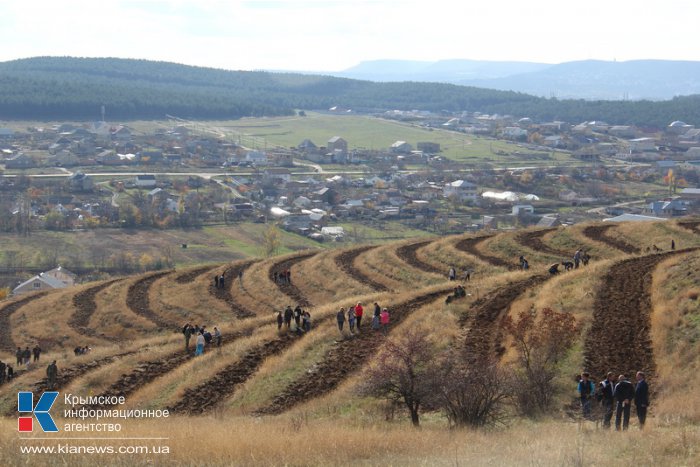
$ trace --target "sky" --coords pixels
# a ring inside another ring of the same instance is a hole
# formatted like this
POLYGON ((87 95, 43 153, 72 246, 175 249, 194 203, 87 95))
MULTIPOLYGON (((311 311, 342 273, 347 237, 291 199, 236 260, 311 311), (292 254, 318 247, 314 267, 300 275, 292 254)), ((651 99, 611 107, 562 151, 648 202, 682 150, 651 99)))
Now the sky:
POLYGON ((574 2, 563 0, 404 0, 327 0, 251 1, 187 0, 149 1, 114 0, 70 1, 0 0, 0 61, 37 56, 66 56, 138 58, 236 70, 342 71, 363 61, 385 59, 432 61, 446 59, 505 60, 553 63, 590 59, 625 61, 639 59, 700 60, 696 22, 700 14, 700 2, 693 0, 670 0, 649 2, 622 0, 593 0, 574 2))

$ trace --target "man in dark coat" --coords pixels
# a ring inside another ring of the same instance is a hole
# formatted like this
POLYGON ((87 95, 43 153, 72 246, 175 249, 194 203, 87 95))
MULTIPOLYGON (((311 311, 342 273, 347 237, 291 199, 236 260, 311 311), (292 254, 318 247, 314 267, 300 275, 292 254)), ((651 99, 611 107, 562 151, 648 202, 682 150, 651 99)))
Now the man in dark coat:
POLYGON ((288 305, 285 310, 284 313, 284 321, 287 328, 289 330, 291 325, 291 321, 294 313, 291 307, 291 306, 288 305))
POLYGON ((613 395, 614 387, 614 380, 612 372, 608 372, 606 379, 599 383, 599 398, 604 410, 603 426, 606 428, 610 428, 613 411, 614 399, 613 395))
POLYGON ((616 430, 620 431, 620 426, 622 421, 622 430, 628 430, 629 422, 631 407, 631 403, 635 392, 634 387, 631 382, 627 379, 625 375, 620 375, 614 390, 613 394, 616 401, 616 417, 615 424, 616 430))
POLYGON ((640 429, 644 428, 649 402, 649 391, 644 372, 638 371, 636 375, 637 383, 635 389, 634 398, 636 410, 640 425, 640 429))

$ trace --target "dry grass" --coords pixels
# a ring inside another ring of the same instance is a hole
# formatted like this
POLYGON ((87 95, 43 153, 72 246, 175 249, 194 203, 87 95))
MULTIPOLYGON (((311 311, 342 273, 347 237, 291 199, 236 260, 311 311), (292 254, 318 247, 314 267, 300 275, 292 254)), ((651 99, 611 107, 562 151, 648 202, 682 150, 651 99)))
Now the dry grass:
POLYGON ((652 289, 653 311, 651 318, 652 324, 652 339, 657 366, 657 374, 652 389, 657 391, 657 401, 652 400, 652 411, 664 423, 671 424, 700 423, 700 406, 697 402, 697 393, 694 389, 700 382, 700 357, 697 350, 700 339, 700 277, 700 253, 695 253, 674 257, 660 264, 655 273, 652 289))
MULTIPOLYGON (((171 455, 21 455, 18 445, 56 445, 54 441, 34 442, 18 442, 14 420, 0 421, 0 457, 6 466, 33 465, 108 465, 127 466, 151 464, 190 465, 235 465, 239 466, 280 465, 409 465, 413 466, 496 465, 521 466, 544 465, 606 465, 610 463, 626 466, 681 465, 697 465, 700 461, 700 454, 696 448, 700 442, 700 430, 694 427, 678 428, 659 428, 651 426, 644 432, 633 431, 612 436, 609 432, 562 422, 522 423, 494 432, 459 430, 447 431, 441 426, 426 426, 417 431, 404 423, 385 423, 376 415, 359 424, 340 424, 332 420, 317 421, 294 415, 267 420, 238 417, 175 418, 171 420, 126 421, 121 436, 164 436, 168 441, 122 442, 116 445, 169 445, 171 455)), ((71 445, 104 445, 105 442, 75 442, 71 445)))

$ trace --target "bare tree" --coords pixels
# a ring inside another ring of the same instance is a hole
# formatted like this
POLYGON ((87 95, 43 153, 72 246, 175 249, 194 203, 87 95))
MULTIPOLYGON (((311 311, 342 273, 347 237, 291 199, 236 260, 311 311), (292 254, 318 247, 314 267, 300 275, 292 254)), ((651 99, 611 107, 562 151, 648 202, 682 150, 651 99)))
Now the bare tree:
POLYGON ((409 412, 412 423, 415 427, 419 427, 419 412, 422 406, 427 403, 434 393, 434 385, 437 380, 434 362, 436 354, 435 345, 428 339, 424 330, 416 329, 409 331, 398 339, 387 341, 383 348, 378 355, 375 363, 366 370, 363 393, 385 399, 394 404, 403 404, 409 412))

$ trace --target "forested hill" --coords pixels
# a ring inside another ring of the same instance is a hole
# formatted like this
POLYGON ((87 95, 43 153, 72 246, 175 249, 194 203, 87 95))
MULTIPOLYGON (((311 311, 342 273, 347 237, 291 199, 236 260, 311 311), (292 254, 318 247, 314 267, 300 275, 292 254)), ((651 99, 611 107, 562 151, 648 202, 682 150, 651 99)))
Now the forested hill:
POLYGON ((475 111, 526 116, 540 120, 562 120, 574 123, 589 120, 604 120, 614 124, 632 124, 661 127, 676 119, 700 126, 700 96, 688 96, 660 102, 641 101, 633 102, 566 100, 546 99, 519 93, 445 84, 408 82, 400 83, 379 83, 331 77, 299 74, 220 70, 153 61, 107 58, 40 57, 0 63, 0 119, 98 119, 101 105, 105 104, 109 118, 128 119, 162 118, 167 114, 191 118, 236 118, 248 116, 271 116, 292 114, 294 109, 316 110, 339 106, 359 110, 415 109, 437 111, 475 111))

